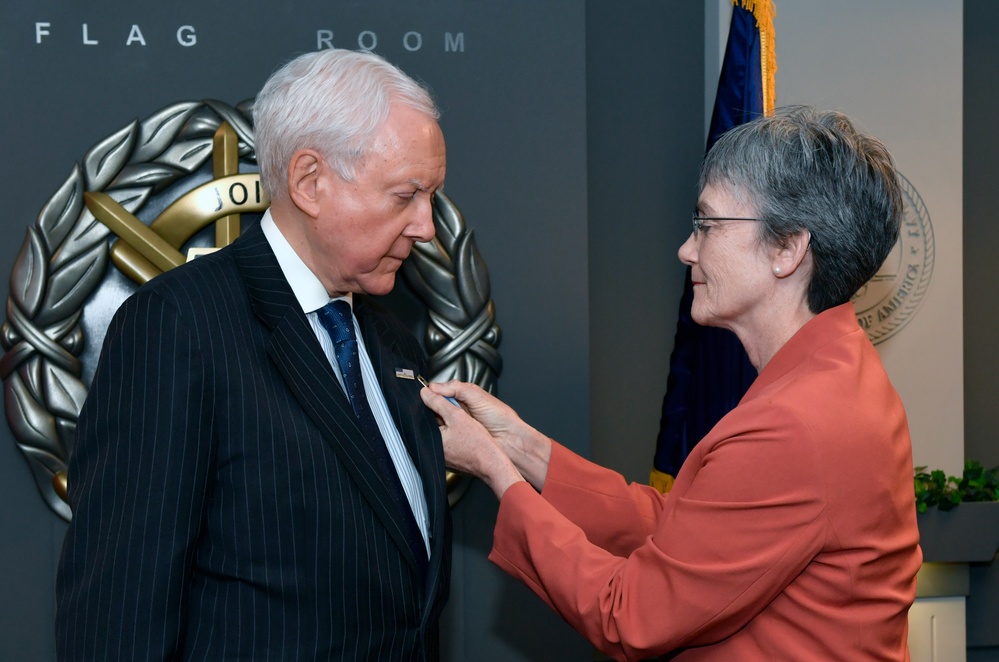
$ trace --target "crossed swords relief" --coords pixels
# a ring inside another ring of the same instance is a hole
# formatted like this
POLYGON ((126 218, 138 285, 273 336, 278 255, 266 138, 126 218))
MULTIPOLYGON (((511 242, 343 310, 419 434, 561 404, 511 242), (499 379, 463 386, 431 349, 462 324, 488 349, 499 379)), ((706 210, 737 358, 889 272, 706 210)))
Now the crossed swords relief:
MULTIPOLYGON (((233 242, 240 235, 240 213, 263 212, 269 205, 269 198, 261 187, 258 173, 239 174, 238 136, 228 123, 222 122, 213 137, 212 165, 213 180, 191 190, 172 203, 148 226, 106 193, 94 191, 83 192, 84 202, 93 215, 118 237, 110 248, 111 259, 117 268, 139 285, 202 254, 216 250, 233 242), (180 249, 194 235, 214 221, 215 225, 215 246, 210 248, 190 248, 186 258, 180 249)), ((53 487, 60 498, 67 503, 67 471, 61 470, 53 475, 53 487)))
POLYGON ((240 213, 263 212, 269 205, 269 198, 261 187, 258 173, 239 174, 238 137, 230 125, 223 121, 214 135, 212 159, 213 180, 190 191, 171 204, 148 226, 106 193, 93 191, 83 193, 85 204, 92 214, 118 237, 112 245, 110 251, 112 262, 126 275, 140 285, 188 260, 232 243, 240 235, 240 213), (191 248, 186 258, 180 249, 189 239, 211 222, 215 222, 215 246, 207 249, 191 248))

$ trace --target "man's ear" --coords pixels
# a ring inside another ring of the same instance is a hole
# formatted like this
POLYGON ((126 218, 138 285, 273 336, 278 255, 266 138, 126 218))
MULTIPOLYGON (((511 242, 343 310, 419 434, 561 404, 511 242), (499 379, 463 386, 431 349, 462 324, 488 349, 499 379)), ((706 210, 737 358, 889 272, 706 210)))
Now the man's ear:
POLYGON ((325 164, 319 153, 311 149, 303 149, 295 152, 289 161, 287 186, 290 198, 301 211, 312 217, 318 216, 320 210, 322 179, 325 164))

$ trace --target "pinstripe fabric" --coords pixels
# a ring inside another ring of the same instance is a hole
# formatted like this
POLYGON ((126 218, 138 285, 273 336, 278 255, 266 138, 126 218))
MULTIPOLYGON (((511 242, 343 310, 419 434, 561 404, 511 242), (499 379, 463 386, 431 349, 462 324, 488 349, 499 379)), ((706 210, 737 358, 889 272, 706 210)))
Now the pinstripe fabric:
MULTIPOLYGON (((370 360, 356 321, 352 315, 365 390, 365 394, 382 438, 391 458, 425 544, 428 556, 430 551, 429 542, 429 525, 422 481, 391 416, 380 388, 371 386, 377 383, 378 379, 370 360)), ((346 388, 339 370, 333 342, 320 321, 318 311, 305 314, 342 387, 346 388)))
MULTIPOLYGON (((319 316, 336 348, 336 358, 347 396, 361 428, 369 442, 369 450, 377 462, 399 512, 410 548, 417 563, 421 576, 425 576, 428 554, 427 543, 420 529, 409 498, 400 479, 400 473, 387 445, 388 440, 381 433, 365 394, 365 386, 361 373, 361 362, 354 319, 349 302, 342 300, 336 300, 325 305, 319 312, 319 316)), ((415 468, 400 440, 398 449, 415 475, 415 468)))
POLYGON ((59 659, 334 660, 405 660, 438 658, 437 621, 449 591, 450 533, 442 450, 435 420, 418 398, 418 385, 393 377, 397 366, 425 372, 420 345, 393 319, 364 297, 355 298, 355 312, 388 407, 422 477, 430 521, 431 555, 427 583, 421 584, 389 497, 345 397, 309 325, 296 303, 260 230, 254 227, 231 247, 156 278, 122 305, 109 328, 100 363, 80 418, 69 469, 72 518, 57 577, 56 644, 59 659))

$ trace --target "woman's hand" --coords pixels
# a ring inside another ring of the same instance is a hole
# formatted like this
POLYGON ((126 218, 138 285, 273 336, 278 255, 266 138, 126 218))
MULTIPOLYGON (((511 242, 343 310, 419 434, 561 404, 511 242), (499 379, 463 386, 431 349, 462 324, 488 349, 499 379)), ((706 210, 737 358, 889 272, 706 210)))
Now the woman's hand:
POLYGON ((516 471, 540 491, 544 483, 551 451, 551 440, 521 420, 514 410, 476 385, 458 381, 451 381, 446 383, 432 384, 420 392, 425 404, 434 411, 442 421, 441 433, 444 440, 445 458, 449 466, 457 470, 475 475, 489 484, 489 479, 477 472, 500 471, 499 466, 511 461, 516 471), (459 401, 463 408, 458 408, 441 396, 452 397, 459 401), (504 457, 504 462, 492 456, 497 449, 504 457))
POLYGON ((446 465, 451 469, 477 477, 487 484, 500 500, 509 486, 524 479, 484 426, 460 407, 456 406, 430 388, 425 388, 420 392, 424 403, 438 415, 446 465))

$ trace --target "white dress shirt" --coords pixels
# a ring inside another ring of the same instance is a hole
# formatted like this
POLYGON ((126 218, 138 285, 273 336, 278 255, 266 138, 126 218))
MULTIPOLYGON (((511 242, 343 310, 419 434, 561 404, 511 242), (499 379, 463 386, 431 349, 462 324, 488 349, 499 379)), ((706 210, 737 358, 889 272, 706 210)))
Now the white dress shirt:
MULTIPOLYGON (((352 314, 365 393, 377 424, 390 455, 426 545, 428 557, 430 553, 428 511, 421 478, 406 448, 396 425, 392 418, 369 357, 356 319, 352 314)), ((333 300, 320 281, 293 249, 274 222, 269 208, 261 220, 262 230, 277 259, 278 263, 296 298, 307 318, 342 387, 344 386, 333 343, 319 320, 317 311, 333 300)), ((352 297, 350 293, 340 298, 352 305, 352 297)))

